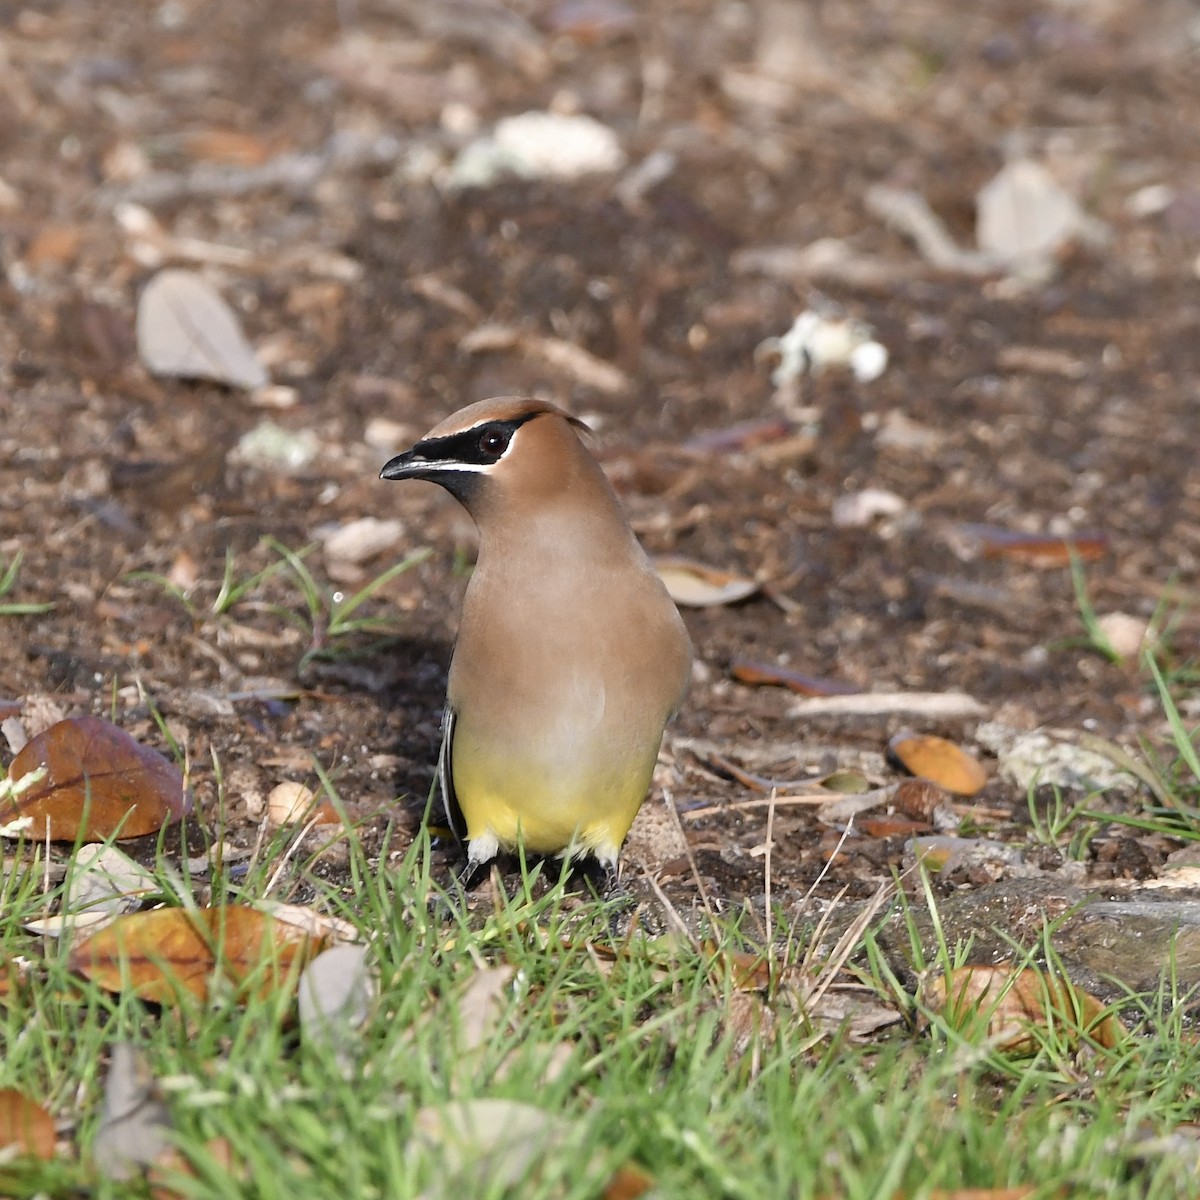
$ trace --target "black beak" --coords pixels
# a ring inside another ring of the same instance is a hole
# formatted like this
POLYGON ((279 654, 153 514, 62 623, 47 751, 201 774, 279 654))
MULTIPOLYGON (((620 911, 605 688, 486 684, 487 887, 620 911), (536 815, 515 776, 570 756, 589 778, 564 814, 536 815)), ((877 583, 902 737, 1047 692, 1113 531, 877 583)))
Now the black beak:
POLYGON ((422 479, 427 477, 431 469, 435 468, 435 464, 426 459, 417 456, 412 449, 390 459, 381 470, 380 478, 386 480, 422 479))

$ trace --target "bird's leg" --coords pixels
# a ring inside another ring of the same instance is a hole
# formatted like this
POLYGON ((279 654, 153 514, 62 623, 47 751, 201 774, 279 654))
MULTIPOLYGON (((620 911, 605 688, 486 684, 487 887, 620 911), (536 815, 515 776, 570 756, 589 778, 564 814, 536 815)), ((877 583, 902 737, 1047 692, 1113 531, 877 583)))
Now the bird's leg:
POLYGON ((470 891, 476 886, 490 865, 490 861, 482 861, 468 857, 467 861, 451 872, 444 893, 436 894, 429 899, 427 906, 430 915, 442 922, 454 918, 456 905, 465 909, 470 891))
POLYGON ((480 880, 490 865, 490 860, 485 861, 471 858, 469 855, 467 860, 458 870, 455 875, 456 882, 464 893, 470 891, 480 880))
POLYGON ((615 859, 601 864, 601 882, 600 895, 603 900, 613 900, 622 899, 628 896, 628 892, 622 885, 619 867, 615 859))

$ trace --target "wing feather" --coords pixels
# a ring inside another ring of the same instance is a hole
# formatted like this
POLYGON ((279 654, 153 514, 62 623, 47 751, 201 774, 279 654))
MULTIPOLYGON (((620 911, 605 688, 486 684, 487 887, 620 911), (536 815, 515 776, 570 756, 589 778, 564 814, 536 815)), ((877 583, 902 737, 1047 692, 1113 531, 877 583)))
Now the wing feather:
POLYGON ((465 844, 467 836, 466 824, 458 801, 453 782, 452 761, 453 741, 456 722, 456 713, 448 702, 443 713, 442 741, 439 753, 437 773, 447 820, 458 841, 465 844))

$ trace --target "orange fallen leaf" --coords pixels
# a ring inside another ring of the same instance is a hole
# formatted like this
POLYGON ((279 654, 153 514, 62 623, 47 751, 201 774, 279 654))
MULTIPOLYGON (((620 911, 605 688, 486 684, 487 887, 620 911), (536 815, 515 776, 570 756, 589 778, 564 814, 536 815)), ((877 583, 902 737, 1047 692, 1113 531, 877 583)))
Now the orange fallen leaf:
POLYGON ((927 985, 924 996, 925 1003, 960 1029, 979 1028, 980 1021, 987 1037, 1001 1050, 1014 1053, 1035 1053, 1039 1045, 1030 1027, 1056 1028, 1074 1042, 1085 1036, 1109 1050, 1117 1045, 1123 1032, 1120 1022, 1095 998, 1066 979, 1031 967, 985 966, 955 968, 927 985))
POLYGON ((293 988, 303 967, 324 947, 325 938, 311 936, 299 928, 246 905, 200 909, 165 908, 121 916, 76 946, 71 955, 70 968, 110 992, 129 992, 152 1003, 171 1004, 183 993, 206 1000, 214 980, 225 980, 242 996, 267 996, 282 988, 293 988))
POLYGON ((191 796, 184 788, 181 771, 157 751, 140 744, 127 733, 101 718, 89 715, 62 720, 29 741, 15 757, 8 773, 14 784, 42 767, 46 776, 0 806, 0 825, 29 817, 28 836, 35 839, 99 841, 110 837, 131 838, 155 832, 165 824, 178 820, 191 809, 191 796))
POLYGON ((15 1151, 15 1156, 28 1156, 44 1160, 52 1159, 55 1154, 55 1131, 53 1119, 45 1109, 16 1089, 0 1089, 0 1158, 8 1157, 5 1152, 15 1151))
POLYGON ((864 690, 854 684, 838 680, 808 675, 785 667, 735 658, 730 667, 733 678, 746 684, 782 686, 801 695, 816 696, 857 694, 864 690))
POLYGON ((919 735, 905 729, 893 736, 888 743, 888 753, 914 775, 930 781, 955 794, 969 796, 981 790, 987 782, 987 775, 978 760, 947 739, 931 735, 919 735))

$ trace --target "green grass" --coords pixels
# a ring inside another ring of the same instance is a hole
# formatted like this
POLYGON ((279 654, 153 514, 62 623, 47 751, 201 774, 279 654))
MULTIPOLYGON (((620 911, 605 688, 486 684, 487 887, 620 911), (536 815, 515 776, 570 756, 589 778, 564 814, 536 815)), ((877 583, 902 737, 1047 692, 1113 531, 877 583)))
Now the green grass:
POLYGON ((1060 1027, 1045 1030, 1036 1054, 1019 1058, 971 1041, 955 1024, 927 1011, 902 981, 910 969, 952 964, 963 948, 939 946, 936 963, 886 964, 869 930, 859 971, 878 992, 906 1005, 912 1021, 865 1047, 805 1020, 792 985, 811 949, 805 927, 775 916, 783 951, 769 988, 748 1003, 773 1017, 768 1034, 735 1019, 743 1003, 725 964, 733 952, 764 952, 748 913, 734 914, 707 929, 711 942, 698 945, 684 935, 612 937, 613 908, 554 885, 541 897, 484 898, 470 919, 426 907, 436 890, 420 843, 396 863, 352 845, 347 884, 325 885, 306 849, 287 855, 294 834, 280 831, 267 842, 248 876, 183 881, 177 866, 161 856, 162 895, 195 901, 206 883, 229 901, 316 894, 314 905, 354 924, 365 945, 378 992, 365 1023, 351 1038, 351 1063, 296 1030, 287 992, 239 1005, 230 1000, 157 1010, 127 995, 111 996, 69 972, 65 947, 24 934, 20 921, 45 910, 40 871, 10 873, 3 883, 0 955, 30 963, 24 988, 0 1008, 0 1086, 15 1086, 47 1104, 77 1151, 46 1164, 0 1166, 7 1195, 137 1195, 128 1184, 98 1178, 88 1159, 98 1125, 108 1048, 118 1039, 137 1043, 157 1081, 179 1146, 200 1174, 175 1181, 180 1195, 194 1197, 600 1196, 616 1170, 632 1162, 653 1177, 662 1196, 887 1198, 927 1196, 936 1188, 1036 1185, 1038 1196, 1091 1195, 1142 1200, 1189 1195, 1191 1164, 1161 1140, 1179 1123, 1200 1118, 1200 1046, 1185 1037, 1172 987, 1132 1008, 1139 1031, 1112 1051, 1082 1043, 1060 1027), (487 1098, 517 1101, 542 1110, 555 1138, 518 1187, 491 1163, 431 1143, 418 1132, 443 1105, 487 1098), (462 998, 482 967, 511 967, 486 1038, 464 1047, 462 998), (204 1145, 225 1138, 238 1165, 233 1175, 216 1164, 204 1145))
POLYGON ((152 584, 180 603, 199 628, 208 621, 228 619, 240 605, 248 612, 264 611, 301 631, 308 641, 297 668, 300 672, 316 658, 333 658, 376 648, 377 642, 364 647, 360 643, 363 635, 385 636, 400 632, 393 617, 364 610, 395 578, 430 558, 432 551, 427 548, 416 549, 369 580, 363 587, 348 595, 320 579, 306 561, 314 546, 292 549, 270 536, 262 537, 261 546, 277 557, 264 567, 244 573, 230 548, 226 552, 219 584, 199 582, 193 590, 185 590, 160 573, 143 571, 129 573, 126 580, 152 584), (287 584, 286 603, 277 598, 280 580, 287 584), (213 595, 206 605, 197 600, 197 592, 213 595))
POLYGON ((54 607, 53 603, 45 602, 18 602, 3 600, 15 589, 24 553, 19 550, 8 563, 0 566, 0 601, 0 617, 11 616, 37 615, 51 611, 54 607))
MULTIPOLYGON (((634 1165, 663 1197, 912 1200, 964 1188, 1032 1188, 1031 1196, 1166 1200, 1200 1193, 1200 1153, 1178 1128, 1200 1120, 1200 1042, 1187 1022, 1197 1002, 1168 960, 1157 992, 1115 1005, 1127 1032, 1099 1039, 1095 1014, 1050 1003, 1021 1053, 1000 1043, 990 1021, 1005 989, 975 1007, 938 1008, 930 984, 972 960, 972 946, 946 942, 932 883, 923 878, 846 935, 843 955, 819 948, 836 940, 806 913, 751 904, 692 919, 700 933, 652 934, 656 906, 619 937, 621 909, 528 873, 512 898, 485 884, 468 914, 432 879, 428 843, 389 835, 369 852, 351 832, 346 863, 328 871, 310 841, 287 829, 266 833, 249 861, 193 873, 160 841, 154 901, 178 907, 277 900, 303 901, 357 929, 375 991, 364 1022, 330 1044, 298 1027, 294 994, 284 987, 242 1002, 229 988, 161 1010, 128 993, 110 994, 70 970, 68 944, 23 930, 69 890, 43 875, 40 846, 7 846, 20 868, 0 874, 0 959, 22 977, 0 1002, 0 1088, 15 1087, 48 1107, 58 1123, 62 1152, 47 1164, 0 1160, 0 1192, 7 1196, 144 1196, 146 1187, 103 1177, 92 1162, 112 1046, 130 1041, 141 1050, 191 1175, 172 1178, 174 1194, 199 1200, 222 1198, 603 1197, 620 1169, 634 1165), (508 1101, 504 1129, 533 1116, 539 1150, 519 1180, 509 1154, 449 1143, 429 1131, 456 1105, 508 1101), (829 986, 828 995, 892 1007, 901 1020, 861 1042, 812 1011, 812 995, 829 986), (506 971, 486 1019, 468 1008, 484 970, 506 971), (934 945, 923 944, 912 909, 928 910, 934 945), (232 1149, 232 1169, 214 1157, 214 1138, 232 1149)), ((1178 680, 1147 659, 1145 672, 1161 698, 1169 741, 1136 768, 1151 790, 1143 811, 1110 814, 1056 800, 1044 811, 1031 807, 1032 837, 1049 844, 1077 841, 1114 822, 1188 837, 1200 778, 1200 757, 1180 709, 1178 680)), ((242 605, 265 584, 299 587, 307 627, 342 636, 362 631, 360 607, 382 584, 376 580, 347 601, 316 580, 300 555, 276 546, 280 569, 243 578, 229 566, 219 593, 242 605)), ((1061 976, 1051 924, 1031 949, 1012 945, 1009 965, 1061 976)), ((222 839, 223 797, 218 798, 212 840, 222 839)), ((340 809, 332 782, 318 771, 320 785, 340 809)))
POLYGON ((299 588, 304 604, 303 611, 281 609, 279 613, 307 633, 310 644, 300 664, 301 670, 315 657, 334 655, 337 647, 355 634, 396 632, 394 621, 384 616, 356 615, 361 607, 393 579, 429 558, 432 551, 426 548, 416 550, 372 579, 362 588, 349 596, 318 581, 304 560, 310 547, 295 552, 268 535, 263 542, 278 555, 299 588))

